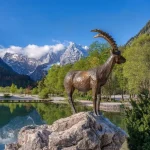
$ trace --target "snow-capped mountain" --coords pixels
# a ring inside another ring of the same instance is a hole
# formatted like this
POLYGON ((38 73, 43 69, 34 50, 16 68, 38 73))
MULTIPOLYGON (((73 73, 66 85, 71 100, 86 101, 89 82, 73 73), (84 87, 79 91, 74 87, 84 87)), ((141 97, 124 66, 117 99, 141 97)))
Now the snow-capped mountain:
POLYGON ((44 69, 47 68, 48 64, 44 64, 37 66, 37 68, 33 71, 34 72, 30 74, 30 76, 33 80, 37 81, 42 79, 43 77, 47 75, 48 71, 49 70, 44 69))
POLYGON ((27 56, 20 54, 15 54, 17 53, 13 54, 11 53, 7 53, 3 56, 2 60, 3 58, 3 61, 13 68, 14 71, 20 74, 30 75, 36 68, 37 66, 41 64, 41 62, 40 61, 35 59, 36 58, 28 58, 27 56))
POLYGON ((64 53, 65 49, 56 53, 52 52, 47 53, 44 55, 39 59, 42 65, 43 64, 53 64, 59 61, 60 61, 60 56, 64 53))
MULTIPOLYGON (((23 74, 28 75, 34 80, 39 80, 48 73, 47 72, 47 71, 52 65, 58 63, 56 64, 64 65, 69 63, 73 63, 78 60, 82 57, 87 55, 88 48, 87 47, 83 47, 80 45, 70 42, 68 46, 60 46, 60 51, 59 48, 58 44, 57 46, 57 50, 54 46, 44 46, 43 54, 40 55, 40 57, 36 57, 32 58, 30 54, 27 55, 27 53, 23 53, 24 49, 22 47, 21 51, 13 52, 7 49, 2 51, 2 53, 0 50, 0 55, 4 62, 11 66, 13 70, 20 74, 23 74), (48 50, 45 53, 45 49, 48 50), (46 49, 47 48, 49 48, 49 50, 46 49), (54 51, 53 48, 53 47, 54 47, 54 51)), ((42 48, 40 48, 40 53, 42 53, 42 48)), ((33 46, 31 47, 35 48, 37 46, 33 46)), ((38 48, 37 50, 37 54, 39 52, 38 48)), ((34 50, 36 54, 36 50, 34 49, 34 50)), ((30 52, 31 51, 33 53, 31 48, 30 52)), ((13 49, 15 48, 14 46, 13 49)))
POLYGON ((58 61, 57 63, 49 64, 48 63, 46 64, 39 65, 31 75, 30 73, 30 77, 36 81, 40 80, 45 76, 47 75, 49 69, 54 65, 60 65, 60 64, 58 61))
POLYGON ((89 49, 85 48, 84 48, 80 45, 78 45, 72 42, 70 42, 70 44, 67 48, 65 52, 64 52, 60 58, 60 63, 61 65, 65 65, 71 63, 71 64, 79 60, 81 57, 86 56, 87 56, 88 52, 87 54, 88 51, 87 50, 89 49))
POLYGON ((3 61, 7 63, 8 65, 12 67, 14 71, 20 74, 30 75, 32 77, 36 77, 32 79, 36 80, 34 79, 41 79, 41 77, 42 77, 46 74, 47 70, 51 67, 51 65, 56 63, 60 61, 60 57, 63 53, 64 52, 63 50, 58 53, 55 53, 51 52, 44 55, 43 55, 40 59, 30 58, 28 56, 20 54, 6 53, 5 54, 3 57, 3 61), (46 68, 47 68, 46 70, 41 73, 41 76, 40 73, 41 71, 46 68), (36 75, 38 74, 39 74, 37 78, 36 75), (49 67, 49 68, 46 67, 50 66, 49 67))

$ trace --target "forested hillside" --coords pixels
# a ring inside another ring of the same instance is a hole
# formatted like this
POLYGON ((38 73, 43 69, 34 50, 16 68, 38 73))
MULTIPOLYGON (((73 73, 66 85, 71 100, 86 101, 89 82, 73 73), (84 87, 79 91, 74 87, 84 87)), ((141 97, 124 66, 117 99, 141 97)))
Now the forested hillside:
POLYGON ((25 75, 21 75, 17 73, 9 66, 5 63, 4 63, 2 59, 0 57, 0 86, 4 87, 7 86, 11 86, 12 84, 13 83, 19 87, 26 87, 30 85, 31 86, 35 85, 34 84, 33 80, 31 80, 29 76, 25 75))
MULTIPOLYGON (((106 85, 104 86, 102 90, 102 94, 107 96, 108 97, 115 94, 128 94, 136 94, 143 91, 144 90, 150 91, 150 35, 146 34, 143 34, 137 38, 133 41, 132 45, 125 47, 120 47, 119 49, 121 50, 127 61, 125 64, 119 65, 116 64, 108 80, 106 85)), ((64 89, 63 82, 64 78, 68 71, 73 70, 86 70, 95 67, 104 63, 110 55, 110 49, 109 45, 105 44, 102 44, 96 41, 90 45, 90 48, 89 55, 85 58, 80 59, 79 61, 73 64, 68 64, 64 66, 59 66, 55 65, 49 70, 48 74, 43 80, 39 82, 38 86, 38 90, 40 93, 40 95, 45 95, 49 93, 62 94, 64 94, 64 89)), ((77 91, 75 95, 83 95, 77 91)), ((88 97, 91 95, 89 91, 86 96, 88 97)))

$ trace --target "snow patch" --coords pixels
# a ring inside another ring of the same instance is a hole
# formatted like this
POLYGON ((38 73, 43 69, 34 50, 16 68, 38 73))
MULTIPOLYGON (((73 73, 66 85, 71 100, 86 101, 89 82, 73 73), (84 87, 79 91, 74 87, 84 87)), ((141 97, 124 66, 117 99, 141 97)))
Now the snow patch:
POLYGON ((47 71, 54 65, 60 65, 60 62, 58 62, 56 63, 47 65, 46 68, 42 69, 47 71))

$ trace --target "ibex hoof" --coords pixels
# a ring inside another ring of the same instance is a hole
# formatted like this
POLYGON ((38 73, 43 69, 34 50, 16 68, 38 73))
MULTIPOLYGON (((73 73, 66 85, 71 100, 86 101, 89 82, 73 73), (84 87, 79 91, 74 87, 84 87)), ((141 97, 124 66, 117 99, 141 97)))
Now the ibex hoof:
POLYGON ((74 114, 78 113, 77 112, 73 110, 72 113, 74 114))
POLYGON ((97 114, 97 116, 102 116, 102 112, 98 111, 97 114))
POLYGON ((93 112, 93 115, 96 116, 97 116, 96 112, 93 112))

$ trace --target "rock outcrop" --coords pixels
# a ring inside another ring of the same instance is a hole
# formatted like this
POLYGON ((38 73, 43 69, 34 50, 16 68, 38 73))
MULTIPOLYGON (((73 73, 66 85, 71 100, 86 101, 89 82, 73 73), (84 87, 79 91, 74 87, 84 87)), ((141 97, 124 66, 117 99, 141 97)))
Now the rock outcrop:
POLYGON ((89 112, 82 112, 77 114, 76 114, 66 118, 60 119, 56 121, 51 125, 31 126, 27 126, 22 128, 19 133, 18 138, 18 142, 16 143, 5 145, 5 150, 119 150, 124 142, 127 136, 125 132, 121 129, 117 127, 113 124, 106 118, 102 116, 94 116, 93 113, 89 112))

